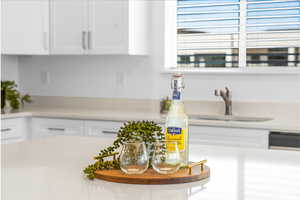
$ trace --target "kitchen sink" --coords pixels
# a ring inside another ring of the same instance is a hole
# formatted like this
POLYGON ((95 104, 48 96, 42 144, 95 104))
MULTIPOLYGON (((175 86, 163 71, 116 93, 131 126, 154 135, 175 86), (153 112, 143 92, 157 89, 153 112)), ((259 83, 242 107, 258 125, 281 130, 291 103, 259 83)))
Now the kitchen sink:
POLYGON ((228 121, 232 121, 249 122, 263 122, 272 120, 272 118, 258 117, 239 116, 231 115, 190 115, 189 117, 190 119, 199 120, 211 120, 228 121))

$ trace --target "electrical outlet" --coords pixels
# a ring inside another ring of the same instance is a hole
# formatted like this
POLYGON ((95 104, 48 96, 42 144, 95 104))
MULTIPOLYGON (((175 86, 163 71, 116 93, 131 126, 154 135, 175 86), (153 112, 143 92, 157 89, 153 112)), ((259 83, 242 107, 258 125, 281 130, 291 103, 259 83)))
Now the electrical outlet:
POLYGON ((116 85, 119 86, 124 86, 124 85, 125 79, 124 81, 125 77, 124 76, 124 72, 117 72, 116 75, 116 85))
POLYGON ((50 84, 51 81, 50 72, 46 71, 42 71, 41 74, 41 82, 43 85, 47 85, 50 84))

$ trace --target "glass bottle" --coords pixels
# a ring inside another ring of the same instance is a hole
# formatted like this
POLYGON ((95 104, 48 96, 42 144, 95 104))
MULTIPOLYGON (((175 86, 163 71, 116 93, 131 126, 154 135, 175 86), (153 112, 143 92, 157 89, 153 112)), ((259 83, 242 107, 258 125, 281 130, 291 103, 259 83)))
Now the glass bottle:
POLYGON ((174 74, 172 77, 171 85, 172 91, 172 101, 169 112, 168 112, 166 120, 165 128, 166 140, 169 141, 176 141, 178 145, 179 153, 180 151, 181 166, 186 166, 188 163, 189 157, 188 159, 189 153, 189 147, 188 124, 188 117, 185 112, 184 109, 184 105, 182 101, 182 94, 184 87, 183 76, 180 74, 174 74))

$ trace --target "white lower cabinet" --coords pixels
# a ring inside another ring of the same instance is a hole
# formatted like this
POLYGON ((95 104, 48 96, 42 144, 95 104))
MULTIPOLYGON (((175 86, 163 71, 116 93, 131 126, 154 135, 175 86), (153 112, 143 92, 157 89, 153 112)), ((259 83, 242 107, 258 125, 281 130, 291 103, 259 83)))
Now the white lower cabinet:
MULTIPOLYGON (((125 121, 83 120, 62 119, 52 118, 40 118, 35 117, 31 118, 24 118, 4 119, 2 120, 1 135, 1 142, 4 143, 21 141, 27 139, 32 139, 57 135, 82 136, 87 136, 107 138, 115 138, 120 128, 124 123, 125 121)), ((269 134, 269 130, 257 129, 235 128, 224 127, 196 126, 193 125, 189 127, 189 138, 191 144, 195 144, 231 146, 268 149, 269 134)), ((160 123, 159 125, 163 127, 160 123)))
POLYGON ((103 121, 85 121, 85 132, 87 136, 103 137, 110 138, 115 138, 118 132, 118 131, 123 124, 125 122, 121 122, 103 121))
POLYGON ((23 141, 27 139, 28 133, 28 118, 13 118, 11 119, 2 119, 1 122, 1 143, 13 143, 23 141))
POLYGON ((190 143, 199 144, 215 145, 230 146, 246 147, 261 148, 268 149, 269 132, 268 130, 256 129, 235 128, 219 127, 197 126, 189 126, 190 134, 190 143))
POLYGON ((61 135, 84 135, 84 122, 81 120, 60 119, 49 118, 33 118, 32 121, 32 133, 31 137, 32 139, 37 138, 50 136, 61 135))

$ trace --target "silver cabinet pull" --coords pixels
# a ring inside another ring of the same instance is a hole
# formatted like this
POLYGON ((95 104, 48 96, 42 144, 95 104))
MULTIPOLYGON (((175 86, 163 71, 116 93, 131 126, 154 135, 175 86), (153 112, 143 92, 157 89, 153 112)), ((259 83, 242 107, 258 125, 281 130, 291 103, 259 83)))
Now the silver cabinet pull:
POLYGON ((50 128, 52 127, 48 128, 49 131, 65 131, 65 128, 50 128))
POLYGON ((45 50, 48 50, 49 48, 49 44, 48 40, 49 42, 48 34, 49 33, 45 32, 43 34, 43 45, 45 50))
POLYGON ((0 130, 2 131, 0 132, 7 132, 13 130, 10 128, 5 128, 0 130))
POLYGON ((87 33, 88 32, 84 31, 82 33, 82 47, 85 51, 87 48, 86 41, 87 33))
POLYGON ((88 48, 91 49, 92 49, 92 32, 90 31, 88 31, 88 48))
POLYGON ((105 134, 118 134, 118 131, 107 130, 103 130, 102 133, 105 134))

